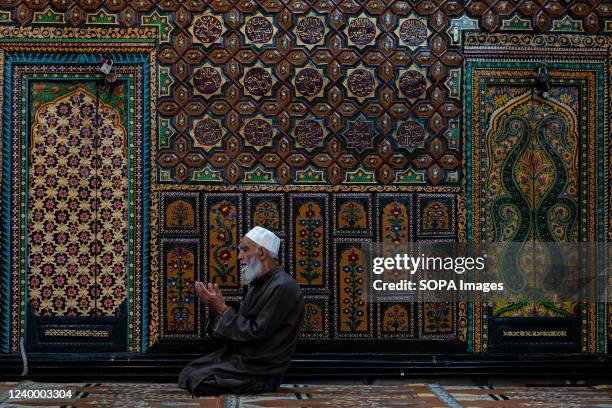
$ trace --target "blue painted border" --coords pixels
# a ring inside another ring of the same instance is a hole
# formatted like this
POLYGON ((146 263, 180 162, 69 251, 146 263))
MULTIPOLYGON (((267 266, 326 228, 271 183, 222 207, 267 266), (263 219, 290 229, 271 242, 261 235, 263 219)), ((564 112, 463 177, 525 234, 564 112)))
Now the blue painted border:
POLYGON ((151 135, 151 130, 150 126, 151 114, 149 107, 149 102, 151 98, 151 91, 149 88, 151 73, 151 68, 148 61, 148 56, 142 55, 145 62, 143 64, 143 103, 144 107, 143 112, 143 119, 144 123, 143 132, 143 142, 142 149, 143 167, 142 176, 143 184, 142 188, 143 192, 142 203, 143 224, 142 231, 142 301, 142 317, 141 330, 142 334, 141 347, 141 352, 146 352, 148 347, 148 324, 149 320, 148 311, 148 303, 150 267, 149 258, 150 221, 151 157, 151 138, 157 135, 151 135))
POLYGON ((9 353, 10 323, 10 267, 11 263, 10 244, 10 214, 11 202, 10 189, 12 177, 11 168, 12 158, 11 130, 12 114, 11 108, 12 94, 10 78, 12 70, 12 65, 10 61, 5 60, 4 73, 3 79, 4 83, 3 96, 4 94, 2 117, 3 121, 2 132, 3 141, 2 152, 2 206, 1 211, 2 229, 0 239, 1 256, 0 271, 0 322, 1 326, 0 339, 0 351, 4 353, 9 353))

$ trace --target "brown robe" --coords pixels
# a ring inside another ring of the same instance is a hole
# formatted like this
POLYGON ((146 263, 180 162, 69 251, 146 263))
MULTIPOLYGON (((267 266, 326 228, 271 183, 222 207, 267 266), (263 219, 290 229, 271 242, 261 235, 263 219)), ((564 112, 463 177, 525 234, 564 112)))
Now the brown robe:
POLYGON ((214 335, 227 341, 226 345, 220 349, 193 361, 186 366, 179 375, 179 386, 191 391, 193 395, 228 393, 253 393, 271 391, 277 387, 290 362, 290 355, 295 349, 297 339, 304 315, 304 301, 301 289, 294 279, 284 271, 281 266, 253 280, 237 312, 229 308, 219 317, 214 329, 214 335))

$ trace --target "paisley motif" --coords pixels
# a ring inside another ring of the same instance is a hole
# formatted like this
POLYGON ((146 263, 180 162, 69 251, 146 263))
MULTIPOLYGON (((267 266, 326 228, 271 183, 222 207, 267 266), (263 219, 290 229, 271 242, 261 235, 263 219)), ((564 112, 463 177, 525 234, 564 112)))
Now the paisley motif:
POLYGON ((493 241, 515 242, 520 244, 508 245, 499 258, 499 272, 511 290, 519 292, 526 290, 531 279, 528 275, 537 272, 539 290, 551 291, 561 284, 566 276, 565 262, 552 262, 556 257, 563 256, 557 243, 573 241, 578 211, 576 191, 569 174, 574 168, 577 135, 572 114, 561 105, 551 100, 538 100, 534 103, 530 92, 508 101, 504 108, 497 111, 490 120, 492 130, 488 136, 489 175, 487 185, 489 191, 488 195, 492 200, 490 217, 493 228, 493 241), (533 258, 529 253, 536 245, 543 250, 542 256, 533 258), (536 243, 548 243, 543 247, 536 243))

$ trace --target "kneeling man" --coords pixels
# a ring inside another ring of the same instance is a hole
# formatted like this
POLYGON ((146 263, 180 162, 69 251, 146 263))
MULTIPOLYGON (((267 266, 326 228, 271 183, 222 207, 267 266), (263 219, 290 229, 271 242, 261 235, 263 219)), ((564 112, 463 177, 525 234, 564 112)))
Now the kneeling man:
POLYGON ((196 282, 195 290, 200 301, 208 305, 211 311, 218 316, 214 329, 214 337, 226 339, 225 347, 193 361, 184 368, 179 377, 179 386, 191 391, 193 395, 206 395, 226 393, 254 393, 274 391, 277 387, 290 362, 290 355, 294 350, 304 314, 304 301, 301 289, 294 279, 276 263, 281 240, 272 232, 261 227, 255 227, 240 241, 238 258, 241 264, 241 282, 248 285, 248 291, 237 311, 226 305, 218 285, 196 282))

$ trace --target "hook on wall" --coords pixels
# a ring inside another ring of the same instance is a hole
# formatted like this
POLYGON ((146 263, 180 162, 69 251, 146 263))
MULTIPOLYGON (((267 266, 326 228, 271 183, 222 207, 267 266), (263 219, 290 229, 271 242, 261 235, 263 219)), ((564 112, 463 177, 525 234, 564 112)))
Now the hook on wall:
POLYGON ((104 75, 104 81, 108 88, 108 93, 109 99, 114 91, 119 85, 121 81, 118 81, 118 76, 114 66, 114 61, 110 56, 108 57, 103 57, 100 61, 101 65, 98 70, 104 75))
POLYGON ((551 86, 550 79, 547 67, 544 63, 537 68, 536 84, 536 88, 539 94, 545 98, 548 98, 551 86))
POLYGON ((116 73, 113 69, 113 61, 110 57, 108 58, 102 58, 101 61, 102 65, 100 66, 99 71, 103 73, 105 75, 105 79, 108 84, 111 84, 117 81, 117 75, 116 73))

